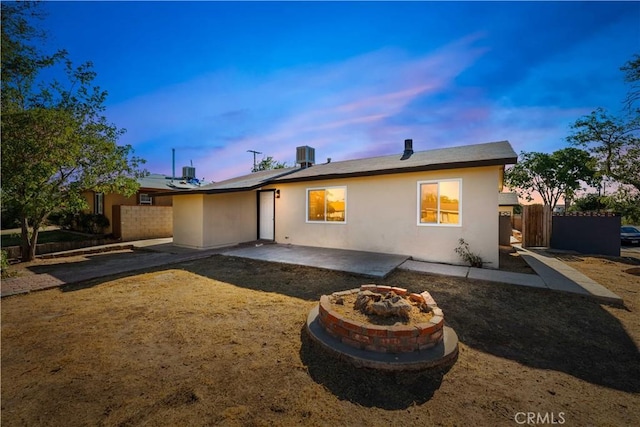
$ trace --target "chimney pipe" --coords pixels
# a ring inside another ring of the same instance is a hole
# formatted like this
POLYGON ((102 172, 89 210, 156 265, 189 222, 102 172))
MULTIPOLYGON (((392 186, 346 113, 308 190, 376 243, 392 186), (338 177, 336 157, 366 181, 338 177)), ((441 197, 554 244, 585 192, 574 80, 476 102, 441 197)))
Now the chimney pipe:
POLYGON ((405 139, 404 144, 404 151, 402 156, 400 160, 404 160, 409 159, 414 152, 413 149, 413 143, 412 139, 405 139))

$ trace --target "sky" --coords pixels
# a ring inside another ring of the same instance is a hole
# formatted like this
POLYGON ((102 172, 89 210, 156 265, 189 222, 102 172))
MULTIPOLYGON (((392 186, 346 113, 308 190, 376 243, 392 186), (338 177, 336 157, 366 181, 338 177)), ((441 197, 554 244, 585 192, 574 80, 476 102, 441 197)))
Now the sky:
POLYGON ((50 33, 44 49, 66 48, 75 63, 92 61, 97 75, 95 83, 109 92, 105 113, 109 121, 127 130, 118 143, 131 145, 149 172, 172 175, 172 150, 176 151, 176 173, 193 163, 198 178, 216 182, 251 172, 253 161, 251 149, 293 166, 296 146, 314 146, 317 163, 403 153, 404 139, 412 138, 415 151, 504 140, 509 140, 516 151, 550 152, 566 147, 571 123, 600 106, 618 114, 627 90, 620 67, 640 51, 640 2, 237 2, 44 2, 47 18, 40 24, 50 33))

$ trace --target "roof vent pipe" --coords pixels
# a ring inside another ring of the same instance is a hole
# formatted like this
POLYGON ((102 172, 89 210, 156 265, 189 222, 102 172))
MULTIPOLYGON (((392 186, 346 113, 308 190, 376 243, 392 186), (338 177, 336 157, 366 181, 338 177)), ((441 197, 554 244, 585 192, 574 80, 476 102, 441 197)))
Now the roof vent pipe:
POLYGON ((404 160, 409 159, 414 152, 413 149, 413 143, 412 139, 405 139, 404 144, 404 151, 402 156, 400 160, 404 160))

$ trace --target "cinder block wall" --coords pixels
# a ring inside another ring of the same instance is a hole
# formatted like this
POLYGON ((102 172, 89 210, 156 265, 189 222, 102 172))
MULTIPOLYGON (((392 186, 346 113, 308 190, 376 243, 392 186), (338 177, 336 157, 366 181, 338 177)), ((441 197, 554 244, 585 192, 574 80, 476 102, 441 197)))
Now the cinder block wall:
POLYGON ((173 233, 173 218, 171 206, 130 206, 120 205, 121 237, 121 241, 126 241, 157 238, 172 237, 173 233))

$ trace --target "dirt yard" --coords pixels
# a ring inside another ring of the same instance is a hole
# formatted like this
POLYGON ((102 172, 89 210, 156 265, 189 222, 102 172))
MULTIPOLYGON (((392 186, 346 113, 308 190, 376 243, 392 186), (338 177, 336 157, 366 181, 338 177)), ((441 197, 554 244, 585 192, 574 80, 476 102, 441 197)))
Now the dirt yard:
POLYGON ((1 420, 3 426, 118 426, 167 425, 279 426, 294 425, 327 426, 398 426, 453 425, 501 426, 520 425, 531 416, 541 424, 632 426, 640 423, 640 277, 623 271, 640 265, 638 259, 570 257, 564 260, 624 298, 625 308, 604 306, 578 296, 478 281, 431 276, 399 271, 375 283, 397 285, 415 292, 429 290, 460 338, 460 357, 449 369, 419 373, 385 373, 353 368, 328 356, 310 342, 304 331, 305 316, 323 294, 353 288, 372 280, 348 274, 220 256, 206 259, 168 266, 132 276, 99 280, 64 288, 2 299, 2 360, 1 420))

